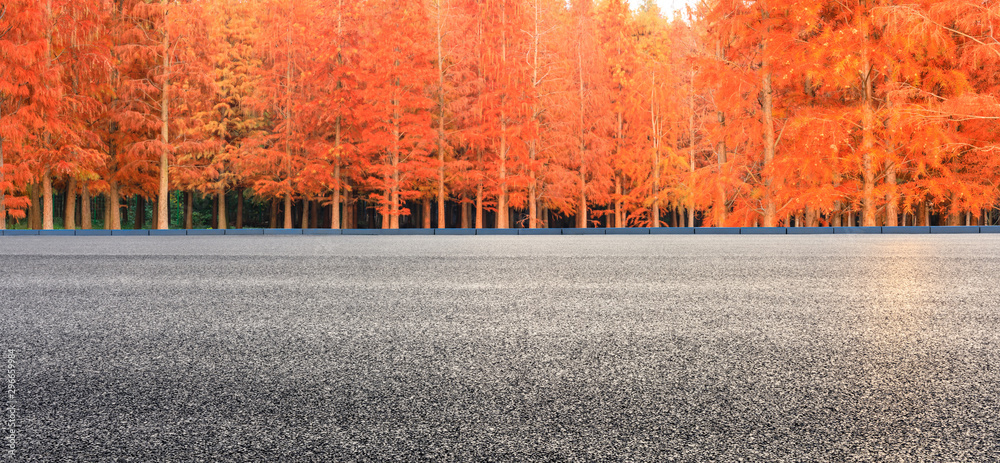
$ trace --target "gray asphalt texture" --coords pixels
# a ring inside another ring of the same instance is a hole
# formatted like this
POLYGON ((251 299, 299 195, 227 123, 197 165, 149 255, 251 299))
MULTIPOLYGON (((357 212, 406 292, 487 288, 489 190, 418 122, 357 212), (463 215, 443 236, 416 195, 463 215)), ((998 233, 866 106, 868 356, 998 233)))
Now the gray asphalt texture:
POLYGON ((0 240, 0 301, 4 346, 16 352, 17 461, 242 461, 469 460, 794 461, 1000 461, 1000 235, 874 236, 666 236, 6 237, 0 240))

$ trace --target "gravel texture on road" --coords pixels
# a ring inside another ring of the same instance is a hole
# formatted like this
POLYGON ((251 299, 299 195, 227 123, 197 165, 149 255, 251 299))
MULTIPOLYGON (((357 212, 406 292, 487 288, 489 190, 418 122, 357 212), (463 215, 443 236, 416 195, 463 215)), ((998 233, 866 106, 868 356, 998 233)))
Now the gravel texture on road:
POLYGON ((0 398, 16 405, 16 461, 218 461, 469 460, 794 461, 1000 461, 1000 235, 873 235, 787 236, 404 236, 4 237, 0 242, 0 310, 4 352, 13 351, 16 394, 0 398))

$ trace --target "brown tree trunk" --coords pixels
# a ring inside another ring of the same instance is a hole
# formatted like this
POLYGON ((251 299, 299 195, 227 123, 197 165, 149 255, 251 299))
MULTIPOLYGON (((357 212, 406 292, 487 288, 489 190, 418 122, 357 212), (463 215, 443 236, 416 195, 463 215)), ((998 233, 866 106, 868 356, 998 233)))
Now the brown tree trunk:
POLYGON ((186 191, 185 194, 184 229, 193 229, 193 213, 194 191, 186 191))
POLYGON ((310 220, 310 201, 304 197, 301 201, 302 207, 301 215, 300 228, 305 229, 309 228, 310 220))
POLYGON ((695 208, 694 196, 696 189, 696 181, 694 173, 696 169, 695 142, 696 137, 695 128, 695 98, 694 83, 696 74, 693 68, 690 73, 689 108, 689 167, 691 196, 689 200, 689 223, 694 224, 695 208))
MULTIPOLYGON (((169 229, 168 217, 169 195, 168 177, 169 131, 169 77, 171 65, 169 53, 170 47, 168 28, 162 27, 163 65, 162 75, 163 79, 160 105, 161 113, 161 140, 164 146, 159 158, 159 181, 156 207, 158 212, 155 216, 157 221, 152 224, 151 229, 169 229)), ((161 0, 164 22, 168 21, 168 0, 161 0)))
POLYGON ((114 230, 121 229, 121 209, 119 188, 117 182, 111 182, 107 207, 109 211, 109 222, 107 226, 109 229, 114 230))
POLYGON ((344 222, 343 227, 348 228, 357 228, 356 209, 353 198, 353 192, 349 189, 345 189, 343 202, 344 214, 344 222))
POLYGON ((151 210, 152 219, 151 221, 151 225, 153 228, 157 224, 159 219, 159 215, 158 198, 153 200, 152 199, 151 210))
POLYGON ((54 227, 53 212, 53 195, 50 169, 46 168, 45 172, 42 177, 42 191, 43 211, 41 229, 48 230, 52 230, 54 227))
POLYGON ((292 229, 292 221, 293 217, 292 212, 292 202, 291 193, 286 193, 284 200, 284 206, 283 210, 284 214, 283 221, 283 229, 292 229))
MULTIPOLYGON (((341 221, 341 190, 340 167, 339 154, 335 161, 334 174, 334 183, 331 205, 331 214, 330 229, 338 229, 342 228, 341 221)), ((345 211, 344 215, 347 215, 345 204, 345 211)), ((339 137, 339 125, 338 127, 338 139, 339 137)))
POLYGON ((422 204, 422 227, 426 229, 431 228, 431 198, 424 198, 422 204))
POLYGON ((461 228, 471 228, 471 222, 472 206, 463 196, 461 204, 461 219, 460 217, 461 224, 461 228))
POLYGON ((622 192, 621 175, 617 174, 615 176, 615 193, 616 197, 614 205, 614 227, 626 227, 623 215, 623 204, 620 198, 621 198, 622 192))
POLYGON ((28 184, 28 191, 30 204, 28 214, 28 226, 32 229, 41 229, 41 203, 38 191, 39 187, 37 183, 28 184))
POLYGON ((876 226, 874 194, 874 182, 873 159, 875 147, 874 127, 875 123, 872 80, 874 71, 870 61, 868 46, 869 37, 868 30, 867 11, 862 24, 864 34, 865 44, 862 48, 862 67, 861 72, 863 89, 862 140, 862 170, 863 176, 862 211, 862 226, 876 226))
MULTIPOLYGON (((475 229, 483 229, 483 182, 481 178, 477 181, 477 186, 475 202, 475 229)), ((482 150, 477 150, 478 165, 480 166, 480 172, 483 172, 482 165, 482 150)))
MULTIPOLYGON (((7 216, 5 201, 6 188, 0 187, 0 230, 6 230, 7 216)), ((3 146, 4 138, 0 136, 0 184, 4 183, 4 178, 3 169, 4 165, 3 146)))
POLYGON ((92 228, 92 218, 91 199, 87 183, 83 183, 81 190, 81 229, 88 230, 92 228))
POLYGON ((773 90, 771 84, 771 75, 769 61, 765 58, 763 68, 762 104, 764 124, 764 156, 763 167, 765 171, 764 180, 764 204, 763 227, 776 227, 776 208, 773 197, 771 173, 767 170, 773 162, 776 149, 773 115, 773 90))
POLYGON ((218 204, 217 228, 223 230, 228 228, 226 196, 225 189, 220 187, 216 191, 216 197, 218 204))
POLYGON ((76 228, 76 204, 77 192, 76 177, 70 176, 68 180, 68 184, 66 190, 66 194, 64 214, 64 229, 72 230, 76 228))

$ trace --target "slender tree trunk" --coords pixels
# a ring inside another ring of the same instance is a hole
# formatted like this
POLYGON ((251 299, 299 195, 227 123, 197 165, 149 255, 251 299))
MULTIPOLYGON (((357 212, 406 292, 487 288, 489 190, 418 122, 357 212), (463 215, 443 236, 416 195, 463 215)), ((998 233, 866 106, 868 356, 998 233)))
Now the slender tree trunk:
MULTIPOLYGON (((475 202, 476 211, 475 212, 475 229, 483 229, 483 181, 481 177, 477 183, 477 188, 475 202)), ((480 167, 480 172, 483 172, 482 159, 482 150, 477 150, 477 163, 480 167)))
POLYGON ((106 224, 106 228, 113 230, 121 229, 121 212, 119 187, 116 181, 112 181, 110 187, 108 198, 108 204, 106 207, 109 212, 109 220, 106 224))
MULTIPOLYGON (((52 196, 51 174, 51 170, 50 166, 46 165, 43 173, 42 182, 42 216, 41 229, 50 230, 54 228, 52 196)), ((53 39, 54 19, 52 9, 52 0, 47 0, 45 5, 46 35, 46 43, 44 51, 45 55, 45 69, 50 71, 53 67, 53 39)), ((52 150, 51 137, 51 132, 49 131, 48 124, 45 124, 44 145, 45 149, 52 150)), ((43 121, 47 121, 47 117, 43 115, 43 121)))
MULTIPOLYGON (((331 202, 331 214, 330 229, 341 229, 341 193, 340 179, 339 158, 338 158, 335 169, 334 175, 336 180, 331 202)), ((346 214, 346 206, 345 208, 345 216, 346 214)))
POLYGON ((399 139, 400 133, 397 126, 394 130, 394 135, 393 152, 391 153, 392 175, 390 182, 390 199, 389 222, 389 229, 399 229, 400 204, 399 183, 400 179, 399 164, 399 148, 395 141, 399 139))
POLYGON ((587 228, 588 224, 588 213, 586 193, 586 179, 585 168, 581 165, 580 176, 580 186, 578 206, 577 217, 577 228, 587 228))
POLYGON ((497 200, 497 211, 495 228, 505 229, 508 228, 508 216, 507 195, 506 172, 507 143, 506 136, 507 125, 505 119, 504 111, 501 109, 501 133, 499 174, 500 190, 497 200))
POLYGON ((769 61, 765 54, 762 76, 762 100, 764 124, 764 159, 763 163, 764 175, 764 204, 763 227, 776 227, 776 207, 774 201, 772 187, 772 176, 770 169, 774 159, 776 148, 773 115, 773 92, 771 84, 771 71, 769 61))
POLYGON ((216 189, 216 195, 218 212, 217 219, 217 229, 223 230, 228 228, 227 217, 226 192, 224 188, 221 187, 216 189))
POLYGON ((243 228, 244 202, 244 193, 245 189, 241 187, 237 191, 237 197, 236 222, 235 226, 238 230, 243 228))
POLYGON ((153 200, 152 199, 151 210, 152 219, 151 222, 151 228, 155 227, 159 220, 158 198, 153 200))
POLYGON ((66 190, 66 196, 64 214, 64 229, 71 230, 75 229, 76 225, 76 214, 77 183, 75 177, 69 176, 68 183, 66 190))
POLYGON ((334 179, 333 194, 331 208, 331 216, 330 229, 341 229, 341 191, 342 187, 341 180, 341 155, 340 151, 341 137, 341 121, 339 115, 336 120, 335 131, 335 142, 336 156, 334 162, 334 179))
POLYGON ((538 228, 537 179, 536 164, 539 136, 541 130, 539 102, 539 78, 538 74, 539 64, 540 30, 539 32, 540 19, 539 2, 535 0, 532 4, 534 16, 534 33, 532 37, 532 60, 531 64, 532 78, 532 89, 531 120, 535 129, 528 142, 528 167, 529 173, 528 196, 528 228, 538 228))
POLYGON ((689 199, 689 216, 688 220, 692 227, 694 223, 695 208, 694 197, 696 187, 695 172, 696 166, 695 147, 695 117, 694 86, 695 72, 692 68, 690 72, 689 111, 689 171, 691 178, 690 182, 691 196, 689 199))
POLYGON ((41 203, 39 199, 38 186, 35 182, 28 185, 28 192, 30 204, 28 214, 28 227, 32 229, 41 229, 41 203))
POLYGON ((615 174, 615 193, 616 197, 615 201, 614 222, 614 227, 625 227, 622 208, 623 204, 621 200, 622 191, 621 174, 615 174))
POLYGON ((4 181, 4 172, 3 174, 4 163, 3 148, 4 138, 0 136, 0 230, 6 230, 7 215, 5 201, 6 188, 2 186, 4 181))
POLYGON ((344 228, 357 228, 356 213, 356 208, 354 204, 352 191, 348 188, 345 188, 343 202, 344 228))
POLYGON ((578 44, 577 48, 578 60, 578 77, 579 122, 578 145, 580 166, 578 171, 580 184, 577 216, 577 228, 587 228, 586 167, 586 158, 585 129, 584 121, 585 119, 585 95, 582 50, 582 45, 578 44))
POLYGON ((875 145, 874 128, 875 122, 873 96, 872 79, 874 71, 870 61, 868 46, 869 39, 867 13, 865 11, 862 26, 864 33, 865 43, 862 49, 862 58, 863 109, 862 126, 863 131, 862 148, 863 194, 862 199, 862 226, 876 226, 874 195, 874 182, 873 159, 875 145))
POLYGON ((184 229, 193 229, 193 213, 194 191, 186 191, 185 194, 184 229))
POLYGON ((50 169, 47 167, 42 177, 42 189, 43 211, 42 219, 43 219, 41 228, 45 230, 51 230, 54 228, 53 213, 53 200, 51 176, 50 169))
MULTIPOLYGON (((284 200, 284 212, 283 223, 284 229, 291 229, 293 220, 291 191, 292 185, 291 158, 291 131, 292 111, 291 106, 293 65, 291 51, 292 39, 290 22, 287 32, 287 58, 285 96, 285 135, 286 177, 288 184, 289 191, 286 192, 284 200)), ((294 7, 295 3, 293 2, 289 4, 294 7)))
POLYGON ((310 218, 310 201, 304 197, 301 202, 302 204, 301 218, 300 225, 303 230, 309 228, 310 218))
POLYGON ((422 201, 422 228, 427 229, 431 228, 431 198, 424 198, 422 201))
POLYGON ((438 134, 437 153, 438 169, 437 202, 438 206, 437 213, 437 228, 445 228, 445 212, 444 207, 446 199, 445 194, 445 163, 444 159, 445 149, 445 76, 443 64, 444 58, 443 46, 444 26, 444 19, 441 4, 442 0, 438 0, 435 4, 437 17, 436 28, 437 64, 439 82, 438 93, 438 134))
MULTIPOLYGON (((725 135, 725 128, 726 122, 725 113, 721 111, 717 111, 716 115, 718 124, 722 128, 721 135, 716 148, 716 152, 719 178, 716 182, 716 195, 715 204, 713 208, 715 225, 719 227, 725 226, 728 213, 728 207, 726 199, 726 189, 723 179, 726 178, 725 166, 727 162, 727 149, 725 135)), ((720 38, 716 43, 716 58, 721 61, 725 59, 722 47, 722 39, 720 38)))
MULTIPOLYGON (((168 27, 163 27, 163 78, 161 100, 161 140, 164 145, 159 157, 159 180, 157 200, 157 219, 152 228, 157 229, 169 229, 168 217, 169 199, 169 185, 168 181, 169 169, 168 161, 169 147, 169 76, 171 64, 169 53, 169 38, 168 27)), ((164 11, 164 21, 165 25, 168 18, 167 12, 168 0, 161 0, 161 5, 164 11)))
POLYGON ((292 202, 291 193, 286 193, 284 200, 284 206, 283 229, 292 229, 292 202))
POLYGON ((92 219, 91 198, 88 185, 85 181, 81 189, 81 229, 88 230, 92 228, 92 219))
POLYGON ((895 163, 891 160, 886 160, 886 182, 888 186, 888 191, 886 195, 886 215, 885 226, 897 226, 898 209, 897 205, 898 199, 897 187, 896 170, 895 163))
POLYGON ((652 144, 652 195, 651 218, 652 227, 660 227, 660 212, 659 195, 660 165, 659 149, 660 145, 659 120, 659 106, 656 102, 656 76, 653 72, 652 77, 650 108, 651 122, 652 144))

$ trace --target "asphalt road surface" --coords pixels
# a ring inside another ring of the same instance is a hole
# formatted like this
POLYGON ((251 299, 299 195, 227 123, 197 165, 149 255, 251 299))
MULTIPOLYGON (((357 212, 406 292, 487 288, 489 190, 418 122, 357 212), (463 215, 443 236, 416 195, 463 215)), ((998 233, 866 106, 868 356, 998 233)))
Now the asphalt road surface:
POLYGON ((953 235, 781 236, 432 236, 0 237, 0 325, 8 379, 0 392, 4 424, 0 451, 14 443, 13 461, 337 461, 349 460, 916 461, 998 461, 1000 450, 1000 235, 953 235), (13 406, 14 440, 6 424, 13 406))

